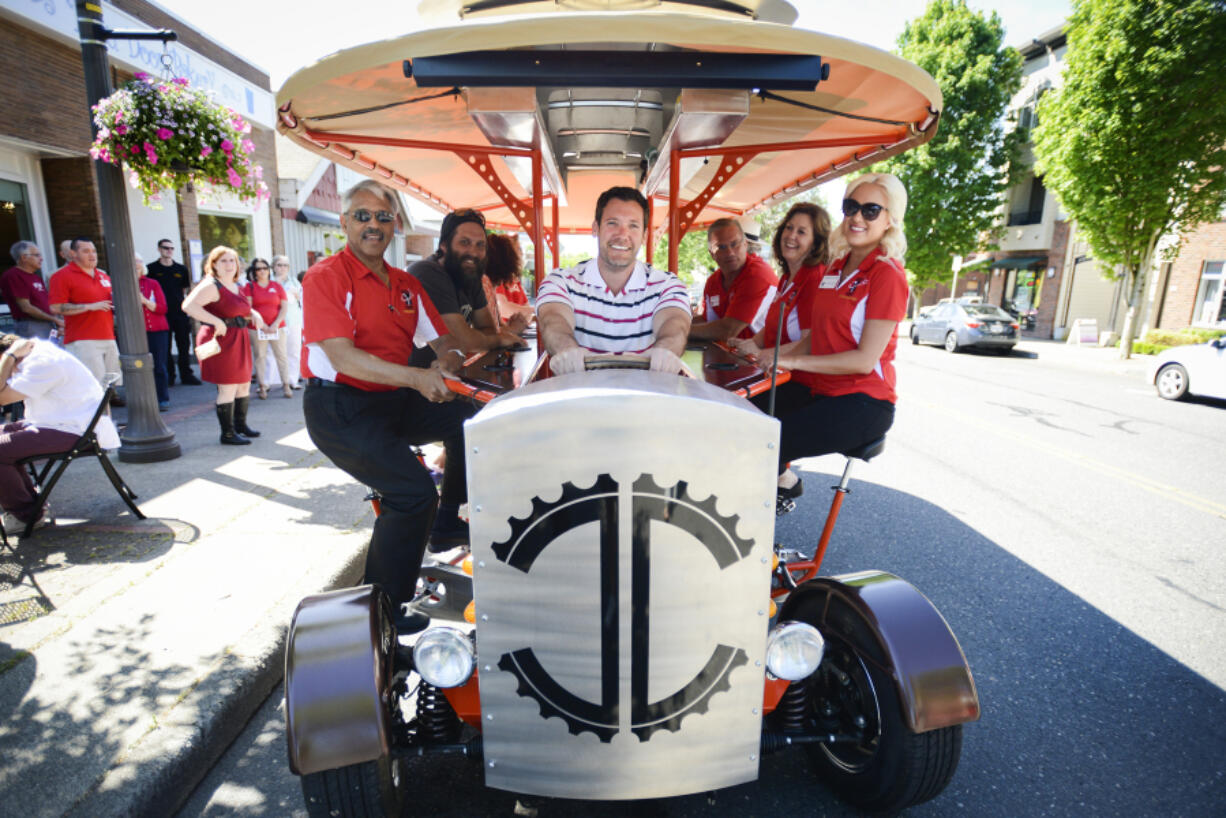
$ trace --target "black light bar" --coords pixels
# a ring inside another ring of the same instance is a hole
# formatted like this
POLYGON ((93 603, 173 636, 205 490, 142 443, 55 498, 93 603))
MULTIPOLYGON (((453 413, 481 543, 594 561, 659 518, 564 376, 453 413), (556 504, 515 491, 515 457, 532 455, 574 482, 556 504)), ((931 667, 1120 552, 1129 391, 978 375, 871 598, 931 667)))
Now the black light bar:
POLYGON ((645 51, 496 50, 465 52, 403 61, 404 76, 415 78, 419 87, 541 87, 566 86, 604 88, 643 87, 810 91, 829 76, 829 64, 816 55, 742 54, 687 51, 649 52, 645 51))

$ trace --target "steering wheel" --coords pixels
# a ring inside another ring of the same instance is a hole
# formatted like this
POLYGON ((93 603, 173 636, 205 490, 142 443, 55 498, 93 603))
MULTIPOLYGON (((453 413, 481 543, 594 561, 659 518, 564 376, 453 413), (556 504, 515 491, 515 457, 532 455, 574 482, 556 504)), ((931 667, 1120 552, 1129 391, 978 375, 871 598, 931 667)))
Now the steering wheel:
POLYGON ((610 369, 648 370, 650 365, 650 359, 646 356, 634 354, 601 354, 585 356, 585 371, 596 371, 610 369))

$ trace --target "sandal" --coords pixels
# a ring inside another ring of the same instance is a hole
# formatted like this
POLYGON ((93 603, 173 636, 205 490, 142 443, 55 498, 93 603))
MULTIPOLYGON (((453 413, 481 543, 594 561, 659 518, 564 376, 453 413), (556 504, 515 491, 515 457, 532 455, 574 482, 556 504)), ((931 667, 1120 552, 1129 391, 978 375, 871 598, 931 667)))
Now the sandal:
POLYGON ((260 385, 257 392, 259 399, 266 399, 268 394, 266 386, 260 385))
POLYGON ((293 398, 293 393, 292 388, 288 385, 283 385, 282 390, 285 398, 293 398))

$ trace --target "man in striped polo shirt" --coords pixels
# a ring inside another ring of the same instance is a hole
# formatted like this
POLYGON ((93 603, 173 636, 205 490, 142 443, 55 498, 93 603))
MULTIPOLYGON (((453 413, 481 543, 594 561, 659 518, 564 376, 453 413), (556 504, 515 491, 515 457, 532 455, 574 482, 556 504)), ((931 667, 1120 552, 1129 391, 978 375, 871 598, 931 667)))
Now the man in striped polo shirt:
POLYGON ((636 258, 646 235, 647 201, 639 191, 628 187, 614 187, 602 193, 597 202, 593 232, 598 244, 598 256, 569 269, 553 271, 540 286, 537 298, 537 313, 540 330, 554 375, 582 371, 587 354, 628 353, 646 354, 651 370, 678 373, 691 321, 687 287, 670 272, 656 270, 636 258))

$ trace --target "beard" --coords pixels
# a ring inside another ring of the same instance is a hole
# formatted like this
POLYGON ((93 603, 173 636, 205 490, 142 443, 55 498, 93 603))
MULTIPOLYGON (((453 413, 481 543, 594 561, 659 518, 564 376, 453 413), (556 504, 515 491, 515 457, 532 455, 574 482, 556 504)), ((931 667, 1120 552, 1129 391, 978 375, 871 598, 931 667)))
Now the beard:
POLYGON ((442 258, 444 269, 453 277, 467 277, 480 278, 484 271, 484 260, 473 256, 461 256, 447 251, 442 258), (474 262, 474 267, 471 273, 467 272, 462 265, 465 260, 470 260, 474 262))

